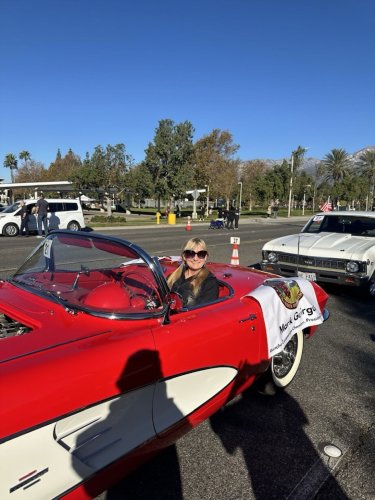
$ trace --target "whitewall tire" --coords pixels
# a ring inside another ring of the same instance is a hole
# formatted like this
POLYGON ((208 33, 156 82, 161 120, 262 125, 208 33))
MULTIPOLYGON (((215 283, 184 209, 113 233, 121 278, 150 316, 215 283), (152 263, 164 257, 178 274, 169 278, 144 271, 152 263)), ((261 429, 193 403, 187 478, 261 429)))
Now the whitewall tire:
POLYGON ((301 361, 304 341, 304 336, 302 331, 298 331, 291 339, 285 347, 284 350, 274 356, 271 361, 270 371, 271 373, 272 379, 276 387, 281 388, 287 387, 293 380, 298 370, 301 361))

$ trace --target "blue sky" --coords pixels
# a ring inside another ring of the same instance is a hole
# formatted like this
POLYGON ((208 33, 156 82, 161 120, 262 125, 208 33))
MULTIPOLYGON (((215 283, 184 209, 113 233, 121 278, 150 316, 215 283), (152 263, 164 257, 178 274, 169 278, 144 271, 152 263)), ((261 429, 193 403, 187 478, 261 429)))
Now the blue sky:
POLYGON ((230 131, 240 148, 237 156, 244 160, 259 158, 285 159, 299 145, 309 148, 308 156, 321 158, 333 148, 343 148, 352 153, 366 146, 375 145, 375 60, 374 0, 0 0, 0 56, 1 60, 0 107, 0 177, 10 180, 9 169, 2 168, 5 154, 28 150, 34 159, 48 166, 55 158, 58 147, 64 155, 70 148, 82 158, 97 145, 123 143, 137 162, 144 158, 144 150, 153 139, 159 120, 169 118, 177 122, 189 120, 195 128, 194 141, 216 128, 230 131))

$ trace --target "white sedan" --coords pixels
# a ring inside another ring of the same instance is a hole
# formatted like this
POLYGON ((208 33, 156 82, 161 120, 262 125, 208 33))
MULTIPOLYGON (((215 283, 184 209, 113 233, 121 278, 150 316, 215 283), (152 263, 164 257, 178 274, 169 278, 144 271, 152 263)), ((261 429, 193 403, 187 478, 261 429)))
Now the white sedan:
POLYGON ((338 284, 368 288, 371 294, 375 294, 375 212, 357 211, 359 212, 336 212, 318 213, 309 220, 300 233, 275 239, 265 244, 262 250, 262 257, 261 266, 262 270, 285 276, 300 276, 313 281, 338 284))

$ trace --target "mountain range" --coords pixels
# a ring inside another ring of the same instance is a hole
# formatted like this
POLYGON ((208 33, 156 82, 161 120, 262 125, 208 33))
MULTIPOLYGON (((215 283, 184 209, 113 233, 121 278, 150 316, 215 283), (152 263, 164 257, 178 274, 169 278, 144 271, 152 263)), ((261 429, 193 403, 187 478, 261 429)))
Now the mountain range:
MULTIPOLYGON (((322 159, 311 157, 305 157, 301 165, 301 169, 306 171, 309 174, 314 174, 315 169, 322 160, 322 159)), ((353 165, 359 160, 360 156, 366 152, 366 150, 371 150, 375 151, 375 146, 368 146, 364 148, 349 155, 349 157, 353 165)), ((275 160, 273 159, 261 159, 267 166, 272 168, 276 165, 281 165, 284 159, 275 160)))

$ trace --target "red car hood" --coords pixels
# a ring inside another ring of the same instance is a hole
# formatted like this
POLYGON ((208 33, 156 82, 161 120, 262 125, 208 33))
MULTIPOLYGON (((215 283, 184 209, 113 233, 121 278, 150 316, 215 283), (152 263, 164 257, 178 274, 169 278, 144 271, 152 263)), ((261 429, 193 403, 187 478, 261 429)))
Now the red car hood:
POLYGON ((108 331, 108 321, 97 318, 93 321, 87 321, 87 314, 81 313, 71 314, 65 310, 63 306, 23 290, 7 282, 2 282, 0 286, 0 313, 18 322, 33 331, 32 336, 27 333, 7 338, 7 341, 2 343, 0 353, 0 362, 21 356, 27 353, 37 352, 54 346, 74 341, 89 336, 94 336, 108 331))

